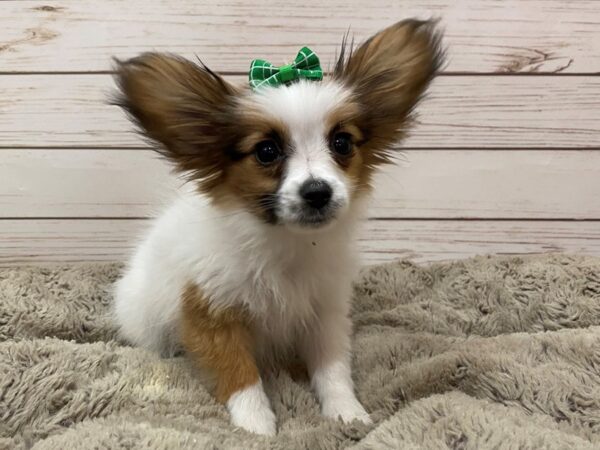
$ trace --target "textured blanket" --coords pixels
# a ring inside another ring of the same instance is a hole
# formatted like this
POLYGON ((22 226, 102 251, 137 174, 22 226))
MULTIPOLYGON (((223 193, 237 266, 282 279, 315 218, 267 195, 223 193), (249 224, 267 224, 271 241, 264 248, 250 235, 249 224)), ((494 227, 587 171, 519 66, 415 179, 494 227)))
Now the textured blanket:
POLYGON ((354 336, 354 374, 359 397, 374 420, 374 425, 344 424, 320 417, 318 404, 306 381, 294 381, 285 371, 274 375, 265 384, 278 420, 278 435, 273 438, 259 437, 230 426, 227 410, 212 398, 185 357, 166 359, 119 342, 107 315, 111 284, 119 273, 119 265, 0 269, 0 448, 70 449, 121 448, 200 449, 204 448, 355 449, 417 448, 432 449, 540 448, 573 449, 600 448, 600 259, 556 255, 522 258, 487 257, 422 267, 403 261, 365 269, 356 283, 353 307, 354 336))

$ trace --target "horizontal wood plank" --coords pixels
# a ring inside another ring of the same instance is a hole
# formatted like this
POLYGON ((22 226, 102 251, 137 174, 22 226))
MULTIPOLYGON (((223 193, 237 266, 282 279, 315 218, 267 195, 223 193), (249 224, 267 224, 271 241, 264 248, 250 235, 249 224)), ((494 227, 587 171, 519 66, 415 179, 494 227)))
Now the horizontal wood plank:
MULTIPOLYGON (((600 110, 597 100, 600 96, 600 77, 530 77, 452 76, 438 78, 432 87, 431 94, 420 107, 418 122, 404 145, 411 148, 478 148, 489 147, 581 148, 600 147, 600 110)), ((110 75, 62 75, 56 76, 30 75, 26 76, 0 76, 0 147, 55 146, 82 147, 139 147, 148 145, 135 132, 123 112, 107 103, 114 88, 110 75)), ((242 77, 233 77, 234 82, 242 82, 242 77)))
MULTIPOLYGON (((359 241, 362 259, 365 265, 389 261, 398 258, 409 258, 417 262, 430 262, 464 258, 480 254, 527 254, 553 252, 579 253, 600 256, 600 222, 519 222, 471 221, 367 221, 359 241)), ((124 261, 130 254, 141 233, 150 226, 150 221, 144 220, 0 220, 0 266, 65 262, 124 261)))
POLYGON ((377 263, 400 258, 408 258, 417 262, 429 262, 451 260, 486 254, 513 255, 559 252, 586 254, 596 256, 600 255, 600 222, 583 222, 479 221, 368 221, 360 241, 364 262, 377 263))
MULTIPOLYGON (((378 178, 370 216, 380 218, 491 218, 600 219, 600 150, 560 151, 474 151, 454 150, 450 151, 414 150, 405 153, 397 166, 387 166, 378 178)), ((20 150, 0 150, 0 217, 89 217, 145 217, 154 215, 184 184, 181 177, 171 174, 169 165, 149 150, 20 150)))
POLYGON ((292 2, 281 0, 208 0, 200 2, 192 0, 74 0, 39 1, 5 0, 1 3, 0 52, 0 71, 96 71, 109 69, 111 56, 126 58, 143 51, 153 50, 177 52, 191 57, 197 54, 212 67, 221 71, 246 71, 251 59, 264 56, 277 64, 292 59, 300 46, 309 45, 319 53, 326 66, 330 65, 344 33, 349 29, 358 41, 400 19, 411 17, 425 18, 440 17, 446 30, 446 43, 450 49, 448 70, 463 72, 500 72, 591 73, 600 71, 600 9, 594 0, 502 0, 425 0, 418 2, 406 0, 372 0, 368 2, 341 0, 292 2))

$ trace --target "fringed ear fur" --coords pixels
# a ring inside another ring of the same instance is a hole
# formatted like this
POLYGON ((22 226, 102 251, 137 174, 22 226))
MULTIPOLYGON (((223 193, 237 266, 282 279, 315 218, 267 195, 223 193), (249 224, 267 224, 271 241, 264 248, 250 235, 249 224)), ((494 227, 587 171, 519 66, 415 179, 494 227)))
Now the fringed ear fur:
POLYGON ((126 110, 145 135, 158 144, 157 150, 175 164, 176 168, 208 183, 218 178, 225 158, 235 139, 235 105, 236 89, 204 65, 197 65, 185 59, 172 55, 156 53, 146 53, 127 61, 117 61, 115 78, 119 91, 114 103, 126 110))
POLYGON ((402 138, 412 112, 443 63, 445 53, 441 45, 441 34, 437 29, 437 23, 433 21, 406 20, 397 23, 372 36, 354 51, 347 49, 345 38, 334 72, 334 77, 352 89, 362 110, 361 120, 369 146, 374 149, 379 149, 380 160, 387 160, 389 147, 402 138))

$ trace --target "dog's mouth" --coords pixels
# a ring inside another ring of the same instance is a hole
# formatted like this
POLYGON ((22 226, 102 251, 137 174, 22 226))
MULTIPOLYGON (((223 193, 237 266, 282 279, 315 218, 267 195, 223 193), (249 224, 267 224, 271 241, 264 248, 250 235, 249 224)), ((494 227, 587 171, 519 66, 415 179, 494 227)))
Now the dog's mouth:
POLYGON ((342 205, 336 203, 332 203, 325 208, 316 209, 305 205, 294 207, 288 207, 282 210, 278 211, 279 222, 293 229, 308 230, 316 230, 323 229, 336 222, 342 209, 342 205))
POLYGON ((326 225, 336 220, 336 214, 333 212, 327 212, 317 211, 315 212, 305 212, 300 216, 298 221, 298 225, 303 226, 309 228, 318 228, 326 225))

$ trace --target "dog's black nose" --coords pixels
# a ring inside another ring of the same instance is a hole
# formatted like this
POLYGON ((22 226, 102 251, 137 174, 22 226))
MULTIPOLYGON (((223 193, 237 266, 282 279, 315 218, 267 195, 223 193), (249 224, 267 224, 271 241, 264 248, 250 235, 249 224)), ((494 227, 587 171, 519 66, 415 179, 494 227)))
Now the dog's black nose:
POLYGON ((322 180, 312 179, 305 182, 300 189, 300 194, 307 204, 317 209, 321 209, 329 203, 332 196, 332 189, 328 183, 322 180))

